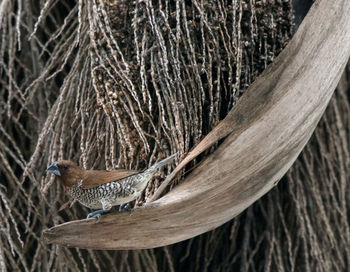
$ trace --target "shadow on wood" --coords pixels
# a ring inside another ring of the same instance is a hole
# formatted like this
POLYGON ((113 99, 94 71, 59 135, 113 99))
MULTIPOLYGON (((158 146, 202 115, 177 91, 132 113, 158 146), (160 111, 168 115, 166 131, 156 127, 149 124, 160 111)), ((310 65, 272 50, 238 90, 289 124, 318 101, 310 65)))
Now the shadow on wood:
POLYGON ((290 167, 310 137, 327 105, 349 57, 350 49, 350 0, 335 1, 318 0, 314 4, 297 32, 288 45, 276 59, 249 88, 239 101, 237 105, 227 116, 196 148, 180 166, 179 169, 208 146, 219 139, 227 136, 223 144, 186 178, 183 183, 161 198, 131 212, 115 213, 103 216, 99 224, 93 219, 68 222, 44 231, 45 242, 74 247, 97 249, 135 249, 159 247, 184 240, 216 228, 234 217, 271 189, 290 167))

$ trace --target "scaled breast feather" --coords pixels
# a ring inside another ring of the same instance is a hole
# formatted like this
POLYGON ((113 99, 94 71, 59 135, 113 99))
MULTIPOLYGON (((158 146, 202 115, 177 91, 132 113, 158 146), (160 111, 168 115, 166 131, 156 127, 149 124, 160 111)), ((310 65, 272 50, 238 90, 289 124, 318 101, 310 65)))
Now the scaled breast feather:
POLYGON ((107 171, 91 170, 85 171, 84 177, 82 181, 82 188, 85 189, 93 188, 106 183, 112 182, 116 182, 122 179, 135 174, 139 173, 139 171, 131 170, 117 169, 119 170, 107 171))

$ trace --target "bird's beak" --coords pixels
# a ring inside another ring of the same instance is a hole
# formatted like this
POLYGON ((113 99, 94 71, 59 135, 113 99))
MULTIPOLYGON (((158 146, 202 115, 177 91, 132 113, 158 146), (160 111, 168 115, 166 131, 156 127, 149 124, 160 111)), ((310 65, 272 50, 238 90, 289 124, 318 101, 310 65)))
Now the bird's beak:
POLYGON ((57 176, 61 176, 61 174, 58 167, 56 162, 52 163, 46 170, 48 172, 56 175, 57 176))

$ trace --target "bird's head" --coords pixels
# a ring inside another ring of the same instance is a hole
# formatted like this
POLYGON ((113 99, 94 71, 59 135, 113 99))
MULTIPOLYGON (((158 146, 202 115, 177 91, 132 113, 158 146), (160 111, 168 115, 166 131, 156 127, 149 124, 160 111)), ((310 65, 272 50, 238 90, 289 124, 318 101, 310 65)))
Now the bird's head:
POLYGON ((61 160, 53 163, 46 169, 46 171, 55 175, 56 175, 65 187, 67 189, 71 188, 73 186, 83 178, 83 170, 74 163, 75 162, 65 160, 61 160))

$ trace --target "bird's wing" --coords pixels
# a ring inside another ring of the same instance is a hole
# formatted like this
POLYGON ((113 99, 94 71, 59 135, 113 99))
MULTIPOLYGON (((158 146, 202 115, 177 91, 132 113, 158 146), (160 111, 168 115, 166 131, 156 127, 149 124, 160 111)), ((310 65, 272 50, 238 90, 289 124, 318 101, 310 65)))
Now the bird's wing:
POLYGON ((120 170, 107 171, 91 170, 85 171, 84 177, 82 180, 82 188, 85 189, 93 188, 106 183, 112 182, 116 182, 122 179, 136 174, 140 171, 119 169, 120 170))

